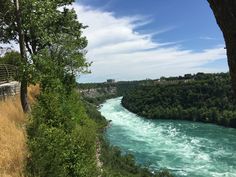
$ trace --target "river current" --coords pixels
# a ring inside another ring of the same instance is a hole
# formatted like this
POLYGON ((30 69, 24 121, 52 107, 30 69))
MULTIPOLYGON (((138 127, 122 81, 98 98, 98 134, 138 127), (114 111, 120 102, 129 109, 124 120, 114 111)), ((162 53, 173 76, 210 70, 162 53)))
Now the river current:
POLYGON ((175 176, 180 177, 188 176, 191 177, 236 177, 236 129, 220 127, 216 125, 192 122, 185 121, 161 120, 151 120, 145 119, 134 114, 122 107, 121 102, 121 97, 108 100, 105 103, 101 105, 100 111, 107 120, 113 120, 106 132, 106 136, 111 144, 120 147, 123 153, 130 153, 134 155, 138 163, 148 167, 152 170, 156 170, 166 168, 170 170, 175 176))

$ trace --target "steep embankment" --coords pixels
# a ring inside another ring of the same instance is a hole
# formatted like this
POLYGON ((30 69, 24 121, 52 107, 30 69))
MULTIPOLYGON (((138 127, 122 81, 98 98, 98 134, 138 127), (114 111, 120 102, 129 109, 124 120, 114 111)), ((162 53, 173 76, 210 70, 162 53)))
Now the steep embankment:
POLYGON ((129 110, 139 115, 147 118, 156 119, 179 119, 203 122, 211 123, 215 123, 221 125, 232 127, 236 127, 236 102, 233 95, 229 79, 227 74, 210 74, 206 75, 202 75, 202 79, 194 79, 190 82, 184 82, 172 84, 168 84, 168 82, 165 84, 160 84, 152 86, 142 86, 138 87, 131 92, 129 92, 123 97, 122 101, 122 105, 129 110))
POLYGON ((78 92, 80 92, 84 99, 89 102, 93 104, 98 105, 102 103, 106 100, 112 98, 119 97, 117 96, 122 96, 127 92, 133 89, 137 86, 142 85, 149 85, 154 83, 156 81, 152 80, 141 80, 139 81, 121 81, 113 83, 90 83, 78 84, 78 92))
POLYGON ((107 99, 111 98, 116 97, 117 93, 117 87, 105 84, 104 85, 100 85, 96 87, 86 87, 78 88, 78 92, 82 95, 85 100, 96 105, 98 105, 105 101, 107 99))

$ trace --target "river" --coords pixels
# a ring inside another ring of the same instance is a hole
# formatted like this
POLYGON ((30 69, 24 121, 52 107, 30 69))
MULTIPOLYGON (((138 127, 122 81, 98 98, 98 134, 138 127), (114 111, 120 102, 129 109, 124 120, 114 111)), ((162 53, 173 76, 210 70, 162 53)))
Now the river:
POLYGON ((168 168, 175 176, 180 177, 188 176, 191 177, 236 177, 236 129, 220 127, 216 125, 192 122, 185 121, 159 120, 150 120, 142 118, 130 112, 121 106, 121 97, 108 100, 103 104, 101 106, 100 111, 107 120, 112 120, 110 127, 106 130, 106 137, 112 145, 119 146, 123 153, 130 153, 134 155, 138 163, 147 166, 154 171, 162 168, 168 168))

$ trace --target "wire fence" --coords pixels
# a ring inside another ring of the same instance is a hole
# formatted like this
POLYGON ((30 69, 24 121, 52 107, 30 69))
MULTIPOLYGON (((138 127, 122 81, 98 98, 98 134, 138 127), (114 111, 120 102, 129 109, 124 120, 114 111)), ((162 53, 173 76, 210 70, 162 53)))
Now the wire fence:
POLYGON ((18 75, 18 68, 15 66, 7 64, 0 64, 0 84, 11 82, 11 81, 15 81, 18 75))
POLYGON ((16 81, 16 79, 18 76, 18 68, 15 66, 7 64, 0 64, 0 100, 4 99, 9 96, 13 96, 19 93, 20 89, 20 83, 16 81))

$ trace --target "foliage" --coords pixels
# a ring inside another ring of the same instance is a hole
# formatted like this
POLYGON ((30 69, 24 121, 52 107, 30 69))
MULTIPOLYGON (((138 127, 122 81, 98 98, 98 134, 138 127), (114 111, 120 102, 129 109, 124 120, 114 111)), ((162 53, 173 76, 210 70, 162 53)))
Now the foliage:
MULTIPOLYGON (((22 86, 27 85, 27 82, 34 83, 41 82, 40 74, 45 73, 53 65, 60 69, 60 75, 63 75, 64 79, 72 79, 74 75, 84 72, 87 72, 87 67, 91 64, 86 61, 84 56, 86 52, 84 49, 87 45, 87 39, 82 35, 82 31, 85 27, 78 21, 76 13, 73 9, 69 9, 67 5, 71 5, 75 0, 55 0, 51 1, 45 0, 41 1, 33 0, 20 0, 20 11, 23 35, 25 47, 29 55, 24 59, 28 62, 22 62, 21 73, 22 86)), ((7 43, 13 41, 18 42, 19 33, 16 21, 15 4, 10 0, 0 0, 0 42, 7 43)))
MULTIPOLYGON (((77 17, 74 10, 64 7, 67 5, 71 5, 75 0, 55 0, 51 1, 45 0, 41 1, 33 0, 20 0, 20 7, 22 18, 22 26, 24 33, 25 42, 27 49, 29 53, 36 53, 47 46, 50 46, 60 41, 64 44, 69 41, 71 41, 78 46, 78 48, 82 49, 86 46, 87 42, 85 38, 81 38, 81 29, 84 28, 82 24, 78 22, 77 17), (66 42, 62 41, 63 39, 67 39, 66 42)), ((0 0, 1 9, 0 12, 0 24, 1 30, 0 37, 0 41, 6 43, 12 40, 17 41, 17 37, 18 33, 17 28, 15 22, 16 19, 15 14, 15 9, 14 5, 11 0, 0 0)))
MULTIPOLYGON (((7 52, 1 57, 0 58, 0 66, 1 64, 12 65, 12 66, 8 67, 7 65, 7 68, 10 68, 10 74, 9 74, 11 79, 7 78, 10 80, 12 79, 17 80, 19 80, 21 73, 21 69, 20 69, 22 66, 21 61, 21 57, 19 53, 20 52, 13 51, 9 51, 11 52, 7 52), (12 67, 13 65, 15 67, 12 67)), ((4 76, 7 77, 9 76, 4 76)), ((4 79, 6 79, 5 77, 4 79)))
POLYGON ((40 94, 38 97, 37 104, 34 106, 27 130, 29 139, 28 144, 30 154, 27 165, 28 176, 72 177, 83 176, 98 176, 98 170, 96 164, 96 136, 97 126, 95 122, 88 117, 79 96, 74 90, 76 84, 75 79, 76 74, 83 72, 85 67, 89 66, 84 57, 85 52, 83 50, 87 43, 86 39, 80 35, 83 27, 77 20, 74 10, 65 9, 58 9, 61 7, 69 4, 74 1, 59 0, 38 2, 34 1, 22 0, 22 14, 25 14, 24 19, 23 26, 25 34, 25 41, 28 51, 31 55, 32 64, 26 68, 31 70, 29 80, 39 83, 40 87, 40 94))
POLYGON ((96 125, 92 120, 88 118, 82 104, 79 100, 79 98, 75 93, 69 95, 61 93, 49 92, 44 91, 38 98, 38 102, 34 108, 32 114, 28 128, 28 133, 29 141, 28 146, 31 154, 29 159, 27 168, 30 176, 48 176, 52 177, 61 176, 63 177, 68 176, 96 176, 98 173, 96 166, 96 160, 95 156, 96 148, 95 142, 96 136, 96 125))
POLYGON ((21 62, 19 61, 21 61, 21 57, 19 53, 20 52, 12 51, 10 52, 5 53, 5 55, 1 57, 0 58, 0 64, 8 64, 16 66, 20 66, 21 62))
MULTIPOLYGON (((57 87, 55 88, 50 84, 46 84, 44 89, 38 97, 38 101, 33 110, 27 130, 29 139, 28 144, 30 155, 27 166, 28 176, 40 176, 49 177, 82 176, 94 177, 99 175, 95 153, 96 155, 96 140, 98 136, 100 139, 102 152, 101 159, 103 163, 103 176, 162 176, 159 174, 166 174, 164 176, 168 177, 171 175, 167 172, 160 172, 155 175, 149 172, 148 170, 136 165, 134 158, 130 155, 122 155, 118 148, 111 147, 102 140, 102 131, 107 124, 105 118, 101 116, 101 113, 96 110, 96 106, 84 101, 83 104, 77 93, 73 92, 67 92, 62 83, 57 81, 57 87)), ((47 81, 52 83, 52 80, 47 81)))
POLYGON ((84 49, 87 45, 87 39, 82 35, 82 31, 85 27, 78 21, 76 13, 73 9, 69 9, 68 6, 72 4, 75 0, 55 0, 51 1, 45 0, 40 1, 36 0, 23 0, 19 1, 5 0, 0 0, 0 42, 9 43, 13 41, 20 43, 22 66, 20 71, 21 89, 21 101, 23 110, 26 112, 30 110, 27 99, 27 84, 32 83, 41 82, 38 76, 45 71, 44 67, 51 62, 43 60, 53 60, 52 63, 64 69, 66 74, 70 72, 69 81, 76 74, 83 72, 87 72, 87 68, 91 63, 87 63, 84 56, 86 52, 84 49), (27 55, 25 52, 25 47, 27 50, 27 55), (58 59, 58 62, 54 61, 58 59))
POLYGON ((105 116, 104 118, 98 110, 97 111, 97 106, 88 102, 84 100, 83 101, 84 105, 86 112, 86 113, 88 116, 90 118, 95 121, 98 126, 98 130, 101 130, 103 133, 104 127, 106 127, 108 123, 107 122, 105 118, 105 116))
POLYGON ((138 87, 133 91, 126 94, 122 100, 122 104, 128 109, 137 114, 148 118, 157 119, 180 119, 198 121, 203 122, 216 123, 220 125, 228 126, 232 127, 236 127, 236 102, 233 96, 233 93, 230 85, 230 81, 228 73, 226 74, 223 73, 219 74, 201 74, 197 75, 186 82, 176 82, 179 80, 171 80, 165 82, 165 84, 159 84, 155 86, 142 86, 138 87))

